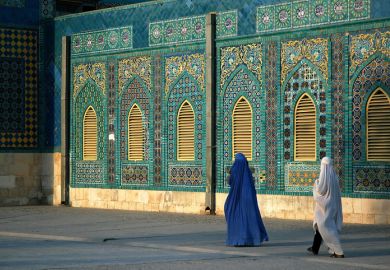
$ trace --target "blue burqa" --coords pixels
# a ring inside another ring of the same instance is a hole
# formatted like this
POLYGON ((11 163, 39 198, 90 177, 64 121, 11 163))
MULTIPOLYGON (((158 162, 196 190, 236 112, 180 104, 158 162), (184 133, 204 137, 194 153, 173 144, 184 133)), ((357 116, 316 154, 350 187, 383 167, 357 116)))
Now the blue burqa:
POLYGON ((227 225, 227 237, 226 244, 229 246, 259 246, 264 241, 268 241, 268 236, 259 211, 253 177, 246 158, 242 153, 236 154, 234 163, 231 169, 229 183, 230 189, 224 208, 227 225))

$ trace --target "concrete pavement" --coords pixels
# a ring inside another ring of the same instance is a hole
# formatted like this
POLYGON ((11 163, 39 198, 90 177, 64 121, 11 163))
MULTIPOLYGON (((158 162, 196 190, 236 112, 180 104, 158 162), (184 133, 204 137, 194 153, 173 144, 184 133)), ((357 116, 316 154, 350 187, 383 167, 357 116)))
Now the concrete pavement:
POLYGON ((0 269, 204 269, 317 269, 390 269, 390 225, 367 225, 345 224, 342 234, 342 244, 346 255, 346 259, 336 259, 328 257, 326 250, 322 247, 319 256, 308 255, 305 250, 311 243, 313 235, 311 222, 274 219, 263 219, 271 240, 260 247, 245 247, 237 248, 225 246, 226 227, 224 217, 220 216, 192 215, 139 212, 62 207, 38 206, 27 206, 23 207, 0 207, 0 269))

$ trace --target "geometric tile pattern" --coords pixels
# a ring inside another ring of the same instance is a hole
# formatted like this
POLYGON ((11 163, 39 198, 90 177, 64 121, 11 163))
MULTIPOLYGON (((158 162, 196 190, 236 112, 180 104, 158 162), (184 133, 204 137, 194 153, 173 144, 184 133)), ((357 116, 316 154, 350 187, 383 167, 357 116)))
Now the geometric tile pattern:
POLYGON ((390 87, 390 62, 382 58, 378 57, 373 60, 364 67, 359 74, 353 84, 352 115, 352 145, 353 143, 352 152, 354 161, 365 159, 365 118, 365 107, 363 107, 372 91, 378 86, 381 86, 389 95, 390 87))
POLYGON ((121 183, 125 185, 128 184, 138 184, 136 185, 143 184, 147 184, 148 178, 148 170, 149 170, 148 166, 136 165, 122 165, 121 172, 121 183))
POLYGON ((260 151, 261 135, 263 131, 261 125, 261 90, 259 83, 253 73, 249 71, 245 66, 241 66, 231 75, 235 75, 231 80, 227 82, 227 86, 225 91, 223 94, 223 107, 221 116, 223 120, 223 156, 226 164, 230 164, 234 158, 232 151, 232 113, 235 105, 238 99, 243 96, 247 99, 252 109, 252 132, 253 140, 251 148, 252 148, 252 161, 254 162, 260 160, 260 151))
POLYGON ((25 115, 24 108, 25 100, 24 85, 25 73, 24 75, 25 67, 24 61, 22 58, 0 57, 0 105, 1 103, 0 112, 0 132, 23 132, 25 124, 24 125, 25 115))
POLYGON ((115 184, 116 173, 115 166, 116 168, 115 151, 115 123, 116 117, 115 119, 116 112, 115 107, 116 109, 116 88, 115 69, 115 65, 112 61, 108 65, 108 78, 109 82, 108 91, 108 132, 109 136, 108 145, 108 176, 109 178, 108 183, 115 184))
POLYGON ((170 165, 168 168, 168 173, 169 185, 173 185, 178 186, 176 185, 187 186, 201 186, 203 177, 202 174, 202 167, 200 166, 194 166, 188 165, 184 166, 174 165, 170 165))
POLYGON ((78 160, 75 165, 76 169, 76 174, 73 178, 75 183, 80 184, 102 184, 104 180, 103 173, 103 169, 102 162, 100 161, 89 162, 78 160))
MULTIPOLYGON (((262 80, 262 43, 253 43, 236 46, 221 47, 220 66, 220 91, 218 99, 218 108, 217 118, 222 120, 220 128, 221 135, 219 144, 221 148, 221 158, 223 170, 223 179, 227 179, 227 174, 230 172, 225 169, 231 166, 234 159, 232 151, 232 114, 236 103, 242 96, 246 98, 251 108, 252 114, 252 159, 249 163, 249 165, 257 168, 254 177, 257 181, 257 186, 264 183, 264 173, 258 165, 261 159, 261 156, 264 152, 261 146, 264 135, 262 114, 264 107, 263 101, 262 80)), ((223 183, 225 189, 227 183, 223 183)))
POLYGON ((344 67, 345 59, 343 41, 343 35, 337 34, 332 36, 332 91, 333 95, 332 100, 333 105, 332 120, 332 147, 334 168, 339 178, 339 183, 342 190, 344 187, 344 170, 345 172, 344 163, 345 156, 344 137, 344 133, 346 130, 344 124, 344 67))
POLYGON ((284 127, 283 131, 284 137, 283 145, 284 149, 284 157, 285 161, 289 161, 293 160, 294 156, 291 149, 294 145, 294 110, 297 100, 301 97, 303 93, 309 93, 314 99, 316 106, 316 113, 317 147, 320 146, 319 157, 316 154, 316 159, 321 158, 326 155, 326 98, 325 91, 327 87, 320 75, 323 75, 317 72, 311 64, 310 62, 303 62, 300 67, 290 78, 284 91, 284 108, 283 121, 284 127))
POLYGON ((154 69, 155 71, 153 79, 154 81, 154 126, 153 124, 154 133, 154 184, 159 185, 162 183, 161 171, 162 165, 162 146, 161 142, 162 128, 161 101, 162 89, 162 75, 163 73, 161 69, 162 65, 161 64, 161 57, 157 56, 154 60, 154 69))
POLYGON ((104 30, 95 31, 72 35, 72 39, 71 52, 73 56, 79 55, 83 55, 92 53, 96 53, 98 51, 103 52, 111 52, 124 51, 133 48, 132 26, 126 26, 126 27, 106 29, 104 30))
MULTIPOLYGON (((86 80, 85 85, 77 85, 78 92, 73 101, 71 111, 71 134, 73 134, 73 139, 71 142, 71 151, 73 154, 71 157, 71 163, 76 163, 73 167, 73 183, 104 183, 106 174, 105 173, 107 154, 106 156, 107 145, 106 135, 107 133, 106 123, 107 107, 106 100, 102 90, 92 79, 86 80), (93 107, 96 113, 97 127, 97 160, 93 161, 83 161, 83 135, 84 115, 86 110, 89 106, 93 107), (97 176, 95 180, 90 179, 88 174, 97 176)), ((101 74, 106 74, 104 63, 96 63, 94 64, 88 63, 87 66, 98 65, 102 70, 101 74)), ((74 67, 74 70, 78 70, 83 64, 74 67)), ((74 84, 72 89, 76 88, 74 84)))
POLYGON ((390 167, 380 166, 364 166, 362 167, 355 167, 353 171, 353 175, 354 183, 353 187, 355 192, 385 192, 390 193, 390 167))
POLYGON ((318 165, 299 164, 293 163, 288 163, 285 168, 285 187, 286 191, 293 191, 291 192, 300 191, 312 191, 315 180, 319 178, 320 166, 318 165))
POLYGON ((37 31, 0 28, 0 132, 0 149, 33 148, 38 146, 38 47, 38 38, 37 31))
MULTIPOLYGON (((183 17, 171 20, 160 21, 149 23, 149 46, 155 46, 184 43, 188 42, 201 41, 205 41, 206 19, 205 14, 200 16, 183 17)), ((218 13, 216 17, 216 36, 219 37, 237 36, 237 10, 229 10, 229 11, 218 13)))
POLYGON ((345 21, 358 20, 370 18, 370 14, 371 0, 302 0, 300 1, 294 1, 271 5, 264 5, 257 7, 256 22, 256 26, 257 32, 272 31, 303 27, 309 27, 322 24, 330 24, 345 21))
POLYGON ((270 42, 268 46, 268 51, 266 67, 266 87, 267 91, 266 122, 266 168, 266 183, 267 189, 277 189, 277 163, 278 159, 277 150, 277 127, 278 123, 277 118, 277 112, 278 108, 277 103, 277 57, 276 53, 277 51, 277 47, 275 42, 270 42))
MULTIPOLYGON (((139 77, 135 77, 124 89, 120 98, 120 114, 120 121, 119 119, 120 127, 120 133, 118 133, 120 142, 120 154, 121 160, 128 160, 128 120, 129 112, 133 105, 136 104, 141 108, 142 115, 143 127, 144 131, 148 131, 150 126, 149 123, 150 107, 149 90, 145 88, 139 77)), ((144 156, 143 160, 147 161, 149 158, 149 144, 150 140, 149 136, 145 136, 144 141, 144 156)), ((149 132, 145 133, 149 135, 149 132)))
POLYGON ((194 145, 195 149, 195 154, 194 161, 201 161, 203 158, 203 141, 205 138, 203 132, 205 125, 205 115, 204 97, 204 93, 195 81, 186 73, 184 73, 177 83, 173 86, 168 98, 168 113, 167 117, 168 129, 168 161, 176 161, 177 157, 176 153, 177 149, 177 115, 182 103, 186 100, 190 103, 194 111, 195 121, 194 145))

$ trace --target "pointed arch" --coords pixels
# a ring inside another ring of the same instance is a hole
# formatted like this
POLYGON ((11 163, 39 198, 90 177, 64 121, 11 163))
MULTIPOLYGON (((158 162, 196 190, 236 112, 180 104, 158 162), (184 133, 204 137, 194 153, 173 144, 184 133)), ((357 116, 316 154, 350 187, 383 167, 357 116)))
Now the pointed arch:
POLYGON ((294 129, 294 140, 295 144, 294 151, 294 161, 316 161, 316 107, 314 102, 312 98, 305 92, 298 100, 295 108, 294 121, 295 124, 294 129))
POLYGON ((195 134, 195 116, 193 108, 187 99, 185 100, 180 107, 178 112, 177 119, 177 160, 182 161, 189 161, 194 160, 195 152, 194 146, 195 134))
POLYGON ((144 150, 145 136, 143 120, 143 116, 142 112, 137 104, 135 103, 130 110, 128 116, 128 160, 135 161, 140 161, 144 159, 144 150))
POLYGON ((83 160, 97 160, 97 118, 96 113, 93 107, 89 106, 85 112, 84 114, 83 121, 83 160))
POLYGON ((368 100, 366 108, 366 141, 367 161, 390 161, 390 99, 386 92, 381 88, 377 88, 371 95, 368 100))
POLYGON ((252 160, 252 108, 250 104, 247 99, 242 95, 237 101, 234 107, 232 114, 232 138, 233 146, 232 144, 233 154, 233 160, 236 153, 241 153, 245 155, 248 160, 252 160))

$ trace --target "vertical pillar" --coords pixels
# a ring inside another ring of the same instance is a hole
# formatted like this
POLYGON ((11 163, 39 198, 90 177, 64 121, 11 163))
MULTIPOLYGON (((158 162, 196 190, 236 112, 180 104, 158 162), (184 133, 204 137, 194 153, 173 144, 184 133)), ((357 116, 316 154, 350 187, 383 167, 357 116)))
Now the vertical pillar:
POLYGON ((216 85, 216 50, 215 46, 216 26, 216 13, 209 13, 206 17, 206 177, 207 175, 205 206, 207 211, 211 214, 215 214, 215 200, 216 178, 216 170, 215 166, 216 158, 216 85))
POLYGON ((61 202, 65 204, 69 204, 69 139, 69 104, 70 88, 69 90, 70 82, 70 36, 62 36, 62 52, 61 81, 61 202))

